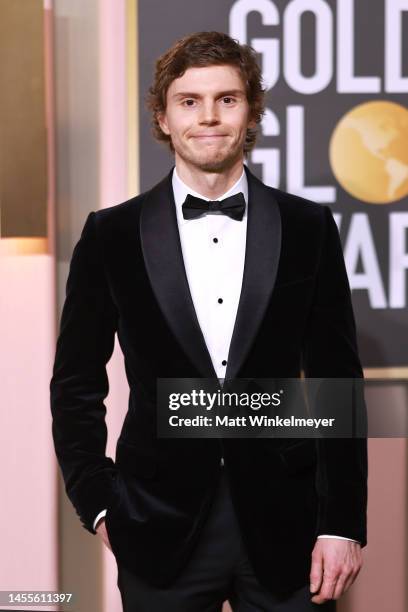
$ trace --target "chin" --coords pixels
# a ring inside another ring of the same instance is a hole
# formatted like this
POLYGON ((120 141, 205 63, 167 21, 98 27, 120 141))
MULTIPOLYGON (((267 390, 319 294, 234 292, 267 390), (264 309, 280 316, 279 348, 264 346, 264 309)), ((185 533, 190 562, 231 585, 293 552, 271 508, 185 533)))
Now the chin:
POLYGON ((232 166, 240 156, 240 152, 235 152, 228 155, 220 156, 216 156, 212 158, 201 159, 194 162, 197 167, 204 171, 209 172, 215 172, 220 173, 226 170, 232 166))
POLYGON ((225 160, 215 161, 217 160, 210 160, 208 161, 197 164, 197 166, 200 170, 208 172, 212 172, 221 173, 230 165, 226 164, 225 160))

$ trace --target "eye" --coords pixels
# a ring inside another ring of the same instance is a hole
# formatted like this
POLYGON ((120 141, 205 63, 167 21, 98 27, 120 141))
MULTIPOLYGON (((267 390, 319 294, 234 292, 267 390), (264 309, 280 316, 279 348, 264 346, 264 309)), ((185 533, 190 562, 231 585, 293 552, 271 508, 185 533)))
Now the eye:
POLYGON ((186 106, 192 106, 195 102, 195 100, 191 99, 187 99, 183 100, 182 104, 186 106))
POLYGON ((231 96, 225 96, 221 99, 225 102, 227 101, 227 105, 229 105, 235 101, 235 100, 236 99, 231 96))

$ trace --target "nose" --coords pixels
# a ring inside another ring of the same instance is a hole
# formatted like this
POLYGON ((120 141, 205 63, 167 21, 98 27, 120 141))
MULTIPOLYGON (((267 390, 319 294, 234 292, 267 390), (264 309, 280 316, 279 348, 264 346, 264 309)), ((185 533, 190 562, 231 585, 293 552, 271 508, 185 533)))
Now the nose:
POLYGON ((208 100, 203 102, 201 107, 201 111, 199 119, 200 124, 209 125, 213 125, 219 122, 218 112, 216 102, 217 101, 208 100))

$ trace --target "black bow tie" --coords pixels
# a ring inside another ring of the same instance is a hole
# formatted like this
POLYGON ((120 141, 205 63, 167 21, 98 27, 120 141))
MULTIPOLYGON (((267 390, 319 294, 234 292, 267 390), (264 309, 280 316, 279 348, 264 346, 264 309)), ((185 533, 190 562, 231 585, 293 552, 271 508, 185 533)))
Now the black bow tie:
POLYGON ((207 201, 197 197, 188 194, 185 201, 182 206, 183 215, 184 219, 195 219, 203 214, 218 211, 223 214, 227 215, 231 218, 235 220, 241 221, 244 215, 246 203, 242 191, 232 196, 226 198, 221 201, 207 201))

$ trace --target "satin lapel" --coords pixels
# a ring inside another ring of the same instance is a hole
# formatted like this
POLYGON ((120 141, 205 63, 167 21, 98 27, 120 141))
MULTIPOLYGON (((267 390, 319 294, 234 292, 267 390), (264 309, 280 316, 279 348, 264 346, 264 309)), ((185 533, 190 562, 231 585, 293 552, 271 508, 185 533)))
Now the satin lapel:
POLYGON ((260 181, 244 165, 248 181, 248 210, 246 250, 242 288, 228 359, 226 374, 226 379, 232 379, 237 376, 255 338, 272 293, 277 273, 281 247, 281 221, 279 208, 271 190, 260 181))
POLYGON ((141 214, 140 229, 142 250, 149 279, 159 305, 169 325, 178 341, 197 369, 202 377, 207 378, 217 377, 197 318, 192 299, 185 270, 178 228, 173 191, 171 182, 172 170, 167 176, 151 190, 143 203, 141 214))

